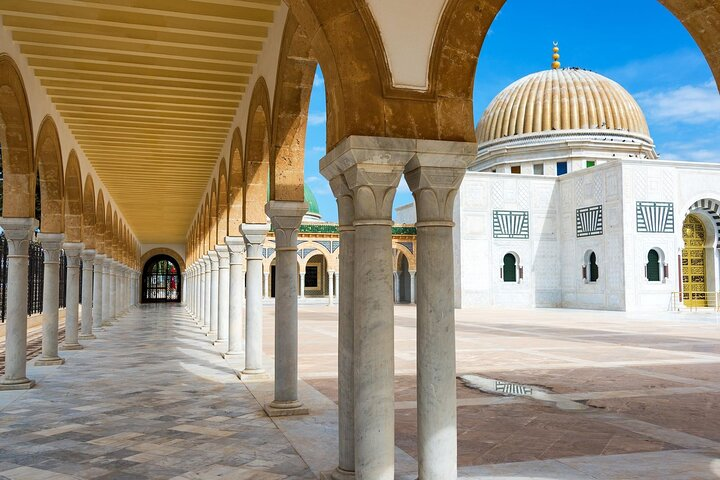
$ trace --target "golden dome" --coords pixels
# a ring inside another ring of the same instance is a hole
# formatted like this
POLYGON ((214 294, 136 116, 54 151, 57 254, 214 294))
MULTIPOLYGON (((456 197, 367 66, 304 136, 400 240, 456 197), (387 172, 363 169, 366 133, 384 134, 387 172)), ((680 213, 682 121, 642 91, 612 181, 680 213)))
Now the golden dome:
POLYGON ((476 132, 479 143, 516 135, 557 130, 599 129, 628 131, 649 137, 649 130, 641 108, 629 93, 617 83, 599 74, 581 69, 570 68, 542 71, 527 76, 511 84, 493 99, 480 120, 476 132))

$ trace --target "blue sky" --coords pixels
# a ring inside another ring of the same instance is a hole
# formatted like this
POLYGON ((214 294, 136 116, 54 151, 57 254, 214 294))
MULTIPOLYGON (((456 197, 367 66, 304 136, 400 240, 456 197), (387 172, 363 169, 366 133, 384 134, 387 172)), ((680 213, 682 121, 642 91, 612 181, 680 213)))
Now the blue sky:
MULTIPOLYGON (((720 162, 720 98, 710 70, 701 52, 680 22, 656 0, 623 0, 583 1, 557 0, 551 3, 532 0, 508 0, 493 24, 482 48, 475 78, 474 97, 475 124, 493 97, 512 82, 528 74, 550 68, 553 41, 559 41, 562 66, 567 67, 582 67, 609 77, 624 86, 639 102, 644 111, 661 159, 720 162)), ((337 208, 327 182, 318 172, 319 160, 325 155, 325 92, 321 74, 318 69, 311 98, 306 144, 305 179, 315 192, 324 220, 337 221, 337 208)), ((398 189, 395 204, 400 205, 412 201, 412 197, 404 182, 398 189)))

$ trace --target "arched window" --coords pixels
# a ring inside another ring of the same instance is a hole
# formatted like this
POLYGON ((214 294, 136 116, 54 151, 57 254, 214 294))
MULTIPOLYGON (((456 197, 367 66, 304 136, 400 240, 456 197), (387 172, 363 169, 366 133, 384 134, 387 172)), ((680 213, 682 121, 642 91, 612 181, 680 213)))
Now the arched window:
POLYGON ((589 258, 589 268, 590 272, 589 279, 590 282, 596 282, 599 277, 599 273, 596 254, 593 252, 591 252, 589 258))
POLYGON ((176 261, 171 257, 167 255, 156 255, 147 261, 143 270, 142 289, 142 303, 172 302, 179 302, 181 297, 181 291, 180 268, 176 261))
POLYGON ((517 260, 515 256, 511 253, 507 253, 503 258, 502 277, 504 282, 517 282, 517 260))
POLYGON ((661 282, 660 269, 660 256, 657 250, 652 249, 648 251, 647 260, 646 276, 647 280, 651 282, 661 282))

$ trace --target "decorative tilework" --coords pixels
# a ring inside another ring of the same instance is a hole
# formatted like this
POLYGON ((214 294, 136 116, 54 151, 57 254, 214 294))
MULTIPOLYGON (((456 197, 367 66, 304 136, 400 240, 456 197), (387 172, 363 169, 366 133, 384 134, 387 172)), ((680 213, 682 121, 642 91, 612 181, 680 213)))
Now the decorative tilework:
POLYGON ((674 233, 674 204, 671 202, 655 202, 637 201, 636 207, 637 233, 674 233))
POLYGON ((576 236, 581 237, 594 236, 603 234, 603 218, 602 205, 597 205, 595 206, 581 208, 576 210, 576 236))
POLYGON ((493 210, 493 238, 504 238, 529 239, 529 216, 527 211, 493 210))

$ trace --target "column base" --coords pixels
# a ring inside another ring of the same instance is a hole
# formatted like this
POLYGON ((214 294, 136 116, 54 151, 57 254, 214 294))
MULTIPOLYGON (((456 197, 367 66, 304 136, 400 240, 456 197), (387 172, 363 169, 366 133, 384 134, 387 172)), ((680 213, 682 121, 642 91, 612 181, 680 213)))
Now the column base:
POLYGON ((220 346, 227 345, 228 341, 226 340, 215 340, 214 342, 213 340, 213 345, 216 346, 220 346))
POLYGON ((65 363, 64 359, 59 357, 45 358, 41 357, 34 361, 34 366, 52 366, 61 365, 65 363))
POLYGON ((113 324, 112 322, 108 320, 109 321, 103 321, 101 325, 101 327, 105 327, 112 326, 113 324))
POLYGON ((59 347, 63 350, 80 350, 84 349, 84 346, 78 343, 74 343, 76 344, 63 344, 59 347))
POLYGON ((354 471, 350 471, 344 470, 338 467, 334 470, 329 472, 320 472, 320 480, 352 480, 356 479, 354 471))
POLYGON ((36 382, 27 378, 25 378, 18 380, 13 380, 9 381, 4 379, 0 380, 0 391, 22 390, 29 389, 33 388, 36 384, 36 382))
POLYGON ((256 381, 269 380, 270 377, 265 370, 259 369, 254 369, 250 370, 246 369, 241 371, 236 371, 236 374, 241 381, 256 381))
POLYGON ((236 360, 240 359, 244 357, 244 352, 223 352, 225 353, 221 353, 221 355, 224 359, 231 360, 236 360))
POLYGON ((309 409, 303 405, 300 401, 280 402, 274 401, 265 405, 264 410, 269 417, 294 416, 305 415, 309 415, 309 409))
POLYGON ((78 338, 80 339, 78 340, 92 340, 98 338, 93 334, 80 334, 78 338))

